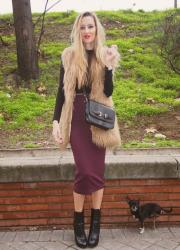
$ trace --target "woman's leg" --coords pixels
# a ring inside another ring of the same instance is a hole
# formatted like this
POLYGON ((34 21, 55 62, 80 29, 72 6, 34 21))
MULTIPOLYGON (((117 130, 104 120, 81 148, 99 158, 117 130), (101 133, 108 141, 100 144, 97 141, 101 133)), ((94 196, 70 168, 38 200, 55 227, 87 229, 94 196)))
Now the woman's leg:
POLYGON ((88 239, 88 246, 90 247, 94 247, 98 244, 99 240, 100 228, 101 210, 101 206, 103 195, 104 188, 102 188, 92 193, 92 202, 91 215, 90 227, 88 239))
POLYGON ((80 194, 75 192, 76 191, 73 191, 74 203, 74 210, 77 212, 82 212, 84 204, 85 196, 85 195, 80 194))
POLYGON ((78 247, 79 246, 81 248, 85 248, 87 245, 87 239, 84 228, 84 209, 83 211, 85 195, 79 194, 73 191, 74 203, 74 231, 75 241, 78 247))
POLYGON ((102 189, 100 189, 92 193, 91 198, 92 196, 92 207, 95 209, 100 209, 101 207, 103 195, 104 189, 103 187, 102 189))

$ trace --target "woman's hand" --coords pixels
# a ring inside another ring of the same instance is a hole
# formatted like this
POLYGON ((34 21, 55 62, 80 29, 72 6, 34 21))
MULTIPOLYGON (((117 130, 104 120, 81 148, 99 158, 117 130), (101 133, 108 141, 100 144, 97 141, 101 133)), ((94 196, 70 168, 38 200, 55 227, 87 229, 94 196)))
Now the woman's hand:
POLYGON ((107 69, 111 69, 115 67, 117 62, 119 59, 119 54, 117 49, 117 45, 111 45, 111 47, 107 48, 105 56, 106 66, 109 68, 107 69))
POLYGON ((54 120, 53 123, 53 129, 52 134, 54 139, 58 144, 62 144, 63 142, 62 137, 60 133, 60 129, 58 121, 54 120))

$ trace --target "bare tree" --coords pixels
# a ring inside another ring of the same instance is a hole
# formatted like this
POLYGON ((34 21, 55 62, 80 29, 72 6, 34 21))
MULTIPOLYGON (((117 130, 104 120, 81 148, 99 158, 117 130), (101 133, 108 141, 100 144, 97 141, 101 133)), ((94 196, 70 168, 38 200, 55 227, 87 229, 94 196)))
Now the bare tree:
POLYGON ((160 37, 161 54, 162 56, 174 71, 178 74, 180 74, 180 14, 177 12, 165 17, 164 23, 162 25, 163 32, 161 33, 163 34, 161 38, 160 37))
POLYGON ((34 38, 34 34, 32 20, 32 16, 31 9, 30 0, 12 0, 13 8, 14 23, 16 36, 17 57, 18 65, 18 70, 20 75, 24 80, 37 79, 39 75, 38 60, 38 56, 34 38))

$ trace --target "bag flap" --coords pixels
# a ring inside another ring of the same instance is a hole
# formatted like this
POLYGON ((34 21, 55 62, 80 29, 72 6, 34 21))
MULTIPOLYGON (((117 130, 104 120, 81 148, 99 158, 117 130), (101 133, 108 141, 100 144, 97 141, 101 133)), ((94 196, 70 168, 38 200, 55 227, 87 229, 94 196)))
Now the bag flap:
POLYGON ((114 122, 115 118, 115 113, 113 109, 114 108, 111 108, 102 104, 99 104, 98 102, 91 100, 89 100, 89 109, 90 115, 99 119, 100 120, 105 121, 110 123, 114 122))

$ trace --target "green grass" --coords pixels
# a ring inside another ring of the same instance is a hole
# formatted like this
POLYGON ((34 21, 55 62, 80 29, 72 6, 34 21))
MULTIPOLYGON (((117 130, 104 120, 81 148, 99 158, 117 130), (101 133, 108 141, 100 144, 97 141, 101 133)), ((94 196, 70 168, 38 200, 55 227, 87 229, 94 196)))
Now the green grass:
POLYGON ((24 145, 24 148, 40 148, 41 146, 41 145, 30 143, 28 143, 24 145))
POLYGON ((1 113, 1 118, 2 128, 5 129, 13 129, 23 127, 27 127, 39 129, 44 128, 44 125, 39 123, 35 122, 35 118, 42 115, 43 114, 51 109, 52 109, 54 103, 54 99, 50 97, 46 99, 45 97, 29 91, 24 91, 17 93, 11 94, 0 91, 1 113))
MULTIPOLYGON (((41 72, 39 80, 39 82, 41 82, 47 87, 48 93, 49 94, 55 94, 57 90, 59 74, 59 72, 61 57, 60 57, 63 50, 67 45, 67 44, 51 42, 43 44, 42 43, 41 49, 45 56, 45 60, 40 60, 40 64, 39 62, 41 72)), ((33 82, 36 84, 36 81, 33 82)))
MULTIPOLYGON (((50 24, 58 23, 66 25, 68 24, 72 24, 74 21, 76 17, 77 13, 74 11, 69 11, 65 12, 55 12, 47 13, 46 15, 45 24, 47 24, 52 23, 50 24)), ((33 19, 38 19, 36 18, 40 15, 37 13, 35 14, 33 14, 33 19)))
POLYGON ((9 34, 11 35, 5 35, 7 36, 3 35, 2 37, 3 41, 9 44, 10 43, 14 42, 16 40, 14 34, 9 34))
MULTIPOLYGON (((114 87, 113 98, 117 113, 119 119, 124 121, 129 124, 133 123, 134 118, 138 115, 156 115, 173 109, 180 106, 180 101, 178 100, 180 88, 180 76, 171 70, 160 55, 160 49, 158 43, 158 39, 162 32, 159 26, 162 22, 165 16, 176 11, 179 13, 180 9, 175 10, 146 12, 140 11, 134 12, 130 10, 122 11, 99 11, 97 14, 102 22, 111 24, 111 28, 106 29, 106 34, 108 38, 107 45, 117 44, 119 50, 121 55, 121 63, 114 77, 114 87), (153 100, 152 104, 148 102, 149 98, 153 100)), ((30 89, 28 90, 23 88, 17 89, 13 73, 17 69, 15 39, 14 34, 3 34, 2 37, 9 45, 0 51, 0 129, 7 130, 26 127, 32 130, 43 130, 51 125, 53 111, 58 84, 60 60, 60 56, 64 48, 68 46, 68 42, 58 41, 53 39, 56 32, 61 31, 67 32, 67 26, 73 24, 77 13, 73 11, 62 13, 47 13, 45 21, 45 27, 48 26, 48 31, 52 30, 44 40, 42 38, 41 51, 41 56, 39 61, 40 71, 40 76, 38 80, 32 80, 30 89), (40 84, 44 85, 47 90, 46 95, 42 96, 36 93, 36 86, 40 84)), ((173 146, 179 146, 178 142, 169 139, 152 141, 152 138, 145 138, 142 142, 132 141, 122 146, 125 147, 140 147, 173 146)), ((13 22, 12 15, 1 15, 0 19, 6 23, 13 22)), ((28 141, 25 147, 37 147, 39 146, 28 141)), ((33 23, 37 20, 39 13, 33 13, 33 23)), ((40 22, 36 27, 36 36, 40 28, 40 22)), ((22 137, 22 141, 27 139, 22 137)))
POLYGON ((58 43, 56 42, 57 43, 53 42, 49 42, 45 44, 42 44, 41 49, 45 55, 46 57, 54 59, 53 60, 53 62, 55 58, 60 58, 60 55, 64 49, 67 45, 68 44, 63 44, 59 42, 58 43))
POLYGON ((123 147, 124 148, 149 148, 166 147, 180 147, 180 141, 167 139, 160 139, 162 140, 158 139, 154 140, 150 139, 145 139, 141 141, 134 140, 130 142, 124 144, 123 147))
MULTIPOLYGON (((123 80, 121 81, 117 81, 114 93, 113 92, 113 97, 116 108, 117 113, 119 118, 123 120, 131 119, 132 118, 139 114, 150 115, 168 111, 169 107, 173 106, 177 106, 177 101, 175 101, 176 91, 174 90, 166 90, 162 88, 156 88, 150 85, 144 84, 138 84, 133 81, 129 80, 123 80), (152 98, 156 103, 150 104, 146 103, 148 98, 152 98)), ((179 104, 180 106, 180 101, 179 104)))
POLYGON ((110 38, 115 38, 124 36, 125 34, 126 33, 122 30, 114 29, 110 29, 112 30, 108 30, 106 33, 106 35, 112 37, 110 38))

